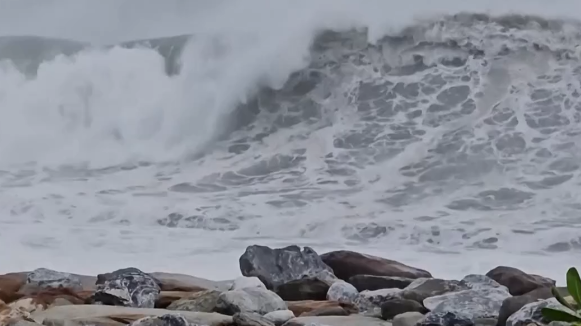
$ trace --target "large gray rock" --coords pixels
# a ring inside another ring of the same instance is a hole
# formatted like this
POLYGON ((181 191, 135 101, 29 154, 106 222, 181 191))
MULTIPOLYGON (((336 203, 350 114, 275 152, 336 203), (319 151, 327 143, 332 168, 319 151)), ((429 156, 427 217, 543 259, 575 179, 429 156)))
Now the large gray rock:
POLYGON ((467 317, 472 320, 479 318, 497 318, 502 302, 511 295, 505 289, 501 288, 481 288, 483 289, 467 290, 454 292, 432 297, 426 298, 422 304, 433 313, 453 313, 457 316, 461 315, 467 317))
POLYGON ((277 326, 279 326, 283 324, 289 320, 295 317, 294 313, 290 310, 278 310, 265 314, 264 317, 273 323, 277 326))
POLYGON ((344 281, 338 281, 333 283, 327 292, 326 299, 331 301, 335 301, 343 303, 354 303, 358 296, 359 292, 354 286, 344 281))
POLYGON ((384 303, 390 300, 397 299, 401 298, 401 289, 383 289, 382 290, 368 291, 364 291, 360 293, 355 302, 356 307, 358 308, 359 312, 367 316, 375 317, 380 318, 382 314, 381 307, 384 303))
POLYGON ((293 281, 300 280, 304 278, 316 278, 331 284, 336 278, 333 274, 332 269, 325 265, 317 253, 311 247, 306 247, 302 250, 297 246, 290 246, 283 248, 274 249, 264 246, 253 245, 248 247, 239 260, 240 267, 241 271, 244 276, 256 276, 265 284, 267 288, 276 291, 280 285, 293 281))
POLYGON ((369 275, 402 277, 415 279, 423 277, 429 278, 433 276, 427 271, 417 268, 409 266, 399 262, 379 257, 359 253, 351 251, 340 250, 322 254, 321 258, 325 264, 332 268, 335 275, 339 278, 347 281, 352 277, 356 275, 369 275))
POLYGON ((167 308, 168 310, 187 311, 208 312, 212 312, 215 310, 217 303, 219 297, 222 292, 215 290, 208 290, 195 293, 183 299, 177 300, 171 303, 167 308))
POLYGON ((127 268, 110 273, 98 275, 97 288, 92 297, 92 301, 98 304, 120 306, 143 308, 153 308, 157 299, 159 298, 160 288, 158 281, 149 275, 135 268, 127 268))
POLYGON ((447 293, 471 289, 466 283, 461 281, 430 278, 421 278, 414 281, 401 292, 401 297, 423 303, 426 298, 441 295, 447 293))
POLYGON ((473 326, 475 325, 474 321, 467 316, 450 312, 430 312, 423 317, 415 326, 473 326))
POLYGON ((574 312, 560 304, 554 297, 549 299, 535 302, 527 304, 520 309, 509 317, 506 322, 506 326, 525 326, 531 323, 534 323, 542 325, 550 323, 548 319, 547 321, 541 314, 542 308, 550 308, 557 309, 571 313, 575 313, 574 312))
POLYGON ((376 290, 392 288, 396 288, 403 289, 411 284, 415 279, 400 277, 383 276, 369 275, 356 275, 349 278, 348 282, 354 286, 359 292, 367 290, 372 291, 376 290))
POLYGON ((508 288, 500 284, 489 277, 485 275, 477 274, 469 274, 463 278, 460 282, 466 284, 469 288, 473 289, 496 288, 500 288, 509 291, 508 288))
POLYGON ((80 279, 72 274, 52 270, 44 268, 40 268, 28 273, 26 282, 25 286, 30 287, 49 289, 67 288, 76 291, 81 291, 83 288, 83 286, 80 279))
POLYGON ((216 306, 216 311, 228 315, 233 315, 239 312, 252 312, 262 315, 279 310, 287 310, 287 305, 277 294, 269 290, 258 288, 245 288, 240 290, 226 291, 219 296, 216 306))
POLYGON ((542 276, 532 274, 528 274, 516 268, 504 266, 499 266, 487 272, 486 276, 507 287, 513 296, 522 295, 541 287, 552 287, 557 283, 553 280, 542 276))
POLYGON ((553 297, 553 295, 550 288, 545 287, 536 289, 526 294, 519 296, 510 297, 504 300, 501 306, 497 323, 498 326, 505 326, 508 318, 527 304, 542 300, 548 299, 553 297))
POLYGON ((266 288, 265 286, 259 278, 255 277, 247 277, 243 276, 235 279, 232 284, 229 290, 237 290, 245 288, 254 287, 266 288))

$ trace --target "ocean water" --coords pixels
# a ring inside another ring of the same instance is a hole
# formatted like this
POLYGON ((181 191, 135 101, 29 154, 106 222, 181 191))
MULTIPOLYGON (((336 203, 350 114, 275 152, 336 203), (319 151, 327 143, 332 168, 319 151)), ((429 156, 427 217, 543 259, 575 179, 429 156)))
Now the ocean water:
POLYGON ((239 276, 238 258, 247 245, 309 245, 319 252, 344 248, 374 254, 430 270, 437 277, 456 278, 471 273, 484 273, 498 265, 509 265, 564 281, 565 271, 581 257, 581 3, 577 1, 485 0, 395 1, 271 1, 263 0, 229 1, 64 1, 0 1, 0 273, 44 267, 92 275, 131 265, 149 271, 179 272, 218 280, 239 276))

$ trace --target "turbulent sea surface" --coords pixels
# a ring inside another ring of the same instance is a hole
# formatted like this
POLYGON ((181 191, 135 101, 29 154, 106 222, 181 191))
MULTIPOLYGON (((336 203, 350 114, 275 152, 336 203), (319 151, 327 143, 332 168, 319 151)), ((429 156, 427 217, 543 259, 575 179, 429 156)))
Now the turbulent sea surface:
MULTIPOLYGON (((346 248, 376 254, 430 270, 442 278, 484 272, 497 265, 511 265, 561 280, 572 259, 581 255, 581 23, 542 10, 534 1, 523 2, 522 12, 507 8, 494 11, 442 0, 444 13, 419 12, 424 18, 411 19, 415 9, 403 8, 400 14, 355 8, 347 2, 298 2, 295 6, 261 3, 263 16, 242 20, 233 12, 258 9, 258 1, 244 6, 219 2, 215 7, 170 9, 159 25, 181 11, 202 10, 198 23, 177 23, 156 35, 133 33, 117 38, 82 37, 82 29, 49 35, 29 32, 0 35, 0 271, 11 271, 43 267, 87 273, 101 272, 129 265, 151 270, 168 270, 215 278, 228 278, 238 274, 237 259, 247 245, 257 243, 274 246, 293 244, 313 246, 317 251, 346 248), (277 23, 270 29, 264 26, 267 19, 277 23), (218 24, 235 19, 228 29, 218 24)), ((571 2, 563 13, 579 7, 571 2)), ((106 1, 104 14, 115 5, 106 1)))

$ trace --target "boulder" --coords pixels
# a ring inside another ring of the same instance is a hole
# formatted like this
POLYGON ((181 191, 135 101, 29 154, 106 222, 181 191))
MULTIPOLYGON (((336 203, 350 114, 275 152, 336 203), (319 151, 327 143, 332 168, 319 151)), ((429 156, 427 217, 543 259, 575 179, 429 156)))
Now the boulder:
POLYGON ((333 274, 331 268, 325 265, 317 253, 311 247, 306 247, 302 250, 297 246, 290 246, 282 248, 274 249, 264 246, 253 245, 248 247, 239 260, 242 275, 247 276, 257 276, 267 288, 272 290, 277 291, 278 287, 286 283, 307 278, 314 278, 324 281, 330 285, 336 278, 333 274))
POLYGON ((355 303, 360 313, 370 316, 380 318, 381 316, 381 306, 386 302, 390 300, 395 299, 401 298, 401 289, 383 289, 382 290, 370 291, 365 291, 361 292, 357 298, 355 303))
POLYGON ((245 288, 243 289, 223 292, 218 298, 215 311, 228 315, 233 315, 239 312, 254 312, 263 315, 273 311, 282 310, 287 310, 287 305, 277 294, 269 290, 258 288, 245 288))
POLYGON ((415 326, 475 326, 475 322, 468 317, 458 314, 451 312, 430 312, 423 317, 415 326))
POLYGON ((289 310, 277 310, 279 311, 275 311, 265 314, 264 317, 273 323, 277 326, 279 326, 283 324, 289 320, 293 318, 295 318, 295 316, 293 312, 289 310))
POLYGON ((165 314, 167 315, 155 316, 150 316, 139 319, 131 323, 130 326, 191 326, 190 322, 183 316, 177 315, 165 314))
POLYGON ((229 289, 230 290, 237 290, 245 288, 254 287, 266 288, 266 287, 258 277, 246 277, 242 276, 235 279, 229 289))
POLYGON ((71 325, 120 325, 129 324, 142 318, 152 316, 175 315, 182 316, 187 319, 190 323, 195 324, 213 326, 223 326, 232 324, 232 317, 214 313, 179 311, 171 311, 163 309, 154 309, 99 305, 73 305, 71 306, 63 306, 53 307, 42 312, 33 314, 33 319, 38 323, 46 325, 62 326, 71 325))
POLYGON ((293 280, 278 286, 275 292, 284 300, 291 301, 314 300, 325 300, 328 291, 332 283, 320 279, 315 277, 308 277, 303 279, 293 280))
POLYGON ((335 251, 323 254, 321 258, 325 264, 329 266, 337 277, 344 280, 349 280, 352 276, 359 275, 373 275, 380 276, 401 277, 415 279, 425 277, 429 278, 433 276, 428 272, 424 270, 406 265, 399 262, 378 257, 350 251, 340 250, 342 251, 335 251))
POLYGON ((72 274, 68 273, 60 272, 44 268, 40 268, 28 273, 25 286, 29 287, 45 289, 53 289, 66 288, 75 291, 83 291, 83 286, 80 279, 72 274))
POLYGON ((160 295, 159 281, 147 274, 135 268, 126 268, 111 273, 103 274, 99 274, 97 278, 97 288, 92 297, 92 302, 107 305, 121 306, 143 308, 153 308, 160 295))
POLYGON ((401 297, 407 299, 414 300, 421 303, 427 298, 440 295, 447 293, 470 289, 468 285, 463 282, 454 280, 447 280, 431 278, 432 279, 425 278, 421 278, 413 281, 411 284, 401 291, 401 297))
POLYGON ((290 320, 282 326, 392 326, 389 322, 384 321, 380 319, 358 315, 351 315, 349 316, 327 316, 305 317, 300 317, 294 318, 290 320))
POLYGON ((396 316, 404 313, 411 312, 416 312, 422 314, 422 315, 430 312, 421 304, 413 300, 395 298, 385 301, 381 306, 381 318, 385 320, 391 320, 396 316))
POLYGON ((334 301, 319 301, 307 300, 305 301, 290 301, 286 302, 288 309, 292 311, 296 316, 301 316, 305 314, 310 313, 317 310, 326 309, 343 309, 347 314, 354 313, 358 312, 357 308, 353 305, 349 304, 345 304, 334 301))
POLYGON ((442 295, 426 298, 422 304, 433 313, 453 313, 457 316, 461 315, 467 317, 472 320, 479 318, 498 318, 499 311, 502 303, 506 298, 511 297, 506 289, 500 288, 485 288, 481 289, 474 289, 448 293, 442 295))
POLYGON ((402 289, 406 287, 412 283, 414 279, 409 278, 397 277, 384 276, 366 275, 355 275, 350 277, 348 281, 351 284, 359 291, 363 291, 367 290, 371 291, 390 288, 397 288, 402 289))
POLYGON ((424 318, 423 314, 419 312, 411 311, 412 312, 407 312, 400 314, 397 315, 393 318, 392 323, 393 326, 414 326, 424 318))
POLYGON ((542 315, 541 310, 546 307, 566 311, 570 313, 574 313, 574 312, 562 305, 554 298, 550 298, 542 301, 538 301, 527 304, 520 309, 509 317, 506 322, 506 326, 525 326, 531 323, 535 323, 541 325, 549 323, 542 315))
POLYGON ((254 313, 249 313, 244 312, 240 313, 236 313, 233 317, 234 324, 238 326, 275 326, 275 324, 261 315, 254 313))
POLYGON ((556 283, 554 280, 534 274, 528 274, 518 269, 504 266, 499 266, 487 272, 486 276, 507 287, 512 296, 522 295, 541 287, 553 287, 556 283))
POLYGON ((552 293, 550 288, 544 287, 546 288, 539 288, 520 296, 509 297, 503 301, 500 308, 497 326, 505 326, 508 318, 527 304, 542 300, 548 299, 553 297, 552 293))
POLYGON ((344 281, 338 281, 333 283, 329 289, 326 295, 326 299, 332 301, 336 301, 346 303, 354 303, 360 292, 352 285, 344 281))
POLYGON ((471 289, 496 288, 501 288, 508 291, 508 288, 500 284, 489 277, 485 275, 477 274, 471 274, 464 277, 460 282, 464 284, 471 289))
POLYGON ((209 312, 213 312, 217 305, 218 299, 222 292, 215 290, 208 290, 194 293, 187 297, 173 302, 167 307, 168 310, 187 311, 209 312))
POLYGON ((8 274, 0 275, 0 300, 6 303, 9 303, 23 296, 17 293, 26 282, 27 278, 27 273, 10 273, 8 274))
POLYGON ((156 279, 160 286, 161 291, 171 291, 196 292, 211 290, 227 291, 232 283, 229 281, 214 281, 189 275, 172 273, 159 272, 147 273, 155 279, 156 279))

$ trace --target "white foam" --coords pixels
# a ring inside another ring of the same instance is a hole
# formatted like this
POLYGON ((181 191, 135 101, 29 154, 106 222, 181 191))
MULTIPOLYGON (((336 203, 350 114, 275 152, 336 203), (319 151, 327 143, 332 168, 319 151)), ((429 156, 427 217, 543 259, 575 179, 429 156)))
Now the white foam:
MULTIPOLYGON (((373 213, 391 224, 406 224, 405 231, 395 230, 379 244, 359 245, 359 249, 425 268, 437 275, 459 277, 469 273, 482 273, 501 263, 563 280, 570 253, 545 256, 523 254, 578 235, 575 229, 564 226, 547 229, 540 238, 510 232, 515 228, 531 228, 527 214, 540 218, 539 208, 558 211, 560 202, 550 202, 564 196, 574 203, 580 194, 570 187, 538 196, 547 203, 523 211, 524 219, 512 214, 491 217, 489 213, 467 214, 439 220, 441 248, 458 253, 435 255, 419 245, 430 237, 433 224, 416 225, 410 219, 435 210, 456 194, 433 198, 403 212, 383 211, 381 215, 368 199, 383 190, 380 184, 350 199, 351 207, 336 204, 341 196, 320 199, 320 205, 274 212, 265 202, 272 198, 267 194, 232 201, 226 206, 205 195, 167 193, 170 186, 222 171, 236 162, 214 161, 195 166, 179 164, 179 160, 204 147, 221 125, 221 118, 238 102, 263 85, 280 86, 290 73, 308 64, 307 51, 315 31, 325 27, 338 28, 367 25, 373 38, 417 23, 418 18, 468 11, 496 14, 515 13, 580 18, 581 2, 572 0, 546 5, 546 1, 468 1, 462 0, 389 2, 378 0, 363 4, 349 0, 280 2, 263 0, 235 2, 177 1, 95 1, 23 2, 0 2, 0 30, 4 35, 25 34, 69 38, 98 43, 189 33, 200 35, 186 50, 182 75, 166 77, 161 56, 151 50, 117 48, 106 52, 86 51, 73 58, 60 58, 42 65, 36 78, 28 80, 16 70, 8 68, 0 74, 0 166, 9 172, 3 175, 0 202, 0 267, 3 272, 43 267, 92 274, 130 265, 149 270, 169 270, 216 278, 231 278, 237 275, 237 258, 247 244, 312 243, 318 251, 345 247, 343 227, 373 213), (242 214, 272 217, 252 220, 236 231, 223 233, 197 230, 168 230, 155 225, 155 220, 175 211, 190 215, 200 207, 215 205, 214 217, 242 214), (45 169, 82 163, 89 168, 101 168, 134 161, 174 162, 166 167, 150 167, 85 178, 52 172, 45 169), (466 250, 457 243, 463 223, 482 228, 508 245, 495 250, 466 250), (30 168, 20 164, 30 161, 38 162, 30 168), (122 193, 115 195, 101 193, 112 189, 122 193), (144 197, 142 193, 157 193, 158 197, 144 197), (223 43, 218 48, 215 41, 219 36, 223 43)), ((330 130, 322 130, 308 148, 314 171, 328 149, 330 130)), ((366 172, 371 180, 378 172, 388 177, 408 160, 424 154, 412 147, 392 166, 381 166, 366 172)), ((293 146, 270 138, 263 149, 272 153, 293 146)), ((255 151, 235 159, 240 166, 254 163, 255 151)), ((488 184, 500 186, 507 181, 491 179, 488 184)), ((261 190, 276 191, 276 185, 261 190)))

